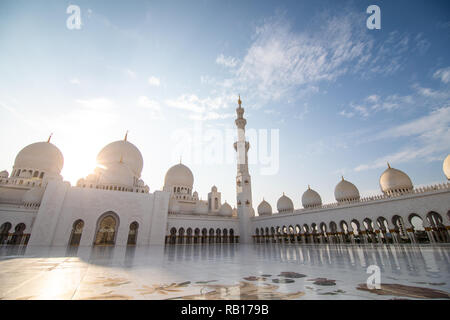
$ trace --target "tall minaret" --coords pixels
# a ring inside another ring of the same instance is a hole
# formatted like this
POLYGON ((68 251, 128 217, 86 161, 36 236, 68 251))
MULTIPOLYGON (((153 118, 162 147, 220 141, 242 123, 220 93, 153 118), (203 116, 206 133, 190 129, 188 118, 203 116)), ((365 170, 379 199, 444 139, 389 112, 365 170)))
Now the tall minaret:
POLYGON ((239 95, 238 108, 236 109, 237 117, 235 121, 238 133, 238 141, 234 143, 234 147, 237 153, 237 175, 236 179, 237 197, 237 208, 239 219, 239 225, 240 243, 251 243, 250 217, 254 215, 252 207, 251 179, 248 168, 248 152, 250 145, 245 139, 245 132, 246 120, 243 116, 244 110, 241 106, 242 102, 239 95))

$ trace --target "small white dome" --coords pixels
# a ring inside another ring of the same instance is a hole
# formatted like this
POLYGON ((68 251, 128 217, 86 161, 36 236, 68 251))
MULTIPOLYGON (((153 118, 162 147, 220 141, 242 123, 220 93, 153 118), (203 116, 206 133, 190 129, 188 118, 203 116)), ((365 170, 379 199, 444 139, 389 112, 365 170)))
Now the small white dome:
POLYGON ((0 178, 8 178, 9 176, 9 175, 8 171, 4 170, 0 172, 0 178))
POLYGON ((99 178, 99 184, 105 185, 133 187, 134 181, 134 177, 133 173, 128 166, 123 163, 118 162, 116 163, 112 163, 107 166, 102 172, 99 178))
POLYGON ((346 181, 342 176, 342 180, 336 185, 334 195, 335 193, 335 198, 338 202, 359 200, 360 199, 360 195, 358 190, 355 185, 348 181, 346 181))
POLYGON ((137 182, 137 186, 140 187, 144 187, 145 185, 144 181, 141 179, 140 178, 137 182))
POLYGON ((383 193, 388 194, 395 193, 408 192, 413 190, 413 185, 409 176, 405 173, 397 169, 393 168, 392 169, 388 163, 388 167, 382 174, 379 181, 380 187, 383 193))
POLYGON ((182 186, 192 188, 194 180, 193 175, 190 169, 186 166, 180 163, 171 167, 167 172, 165 176, 165 181, 164 185, 166 188, 170 188, 174 186, 182 186))
POLYGON ((29 205, 36 205, 40 204, 46 188, 37 186, 29 190, 25 193, 22 199, 23 203, 29 205))
POLYGON ((279 199, 277 202, 277 209, 279 213, 284 213, 293 212, 294 208, 294 206, 292 200, 288 197, 284 195, 284 192, 283 194, 279 199))
POLYGON ((258 214, 260 216, 265 216, 272 215, 272 208, 270 204, 266 201, 263 198, 263 201, 259 204, 257 208, 258 214))
POLYGON ((302 204, 305 209, 310 208, 317 207, 322 205, 322 201, 320 196, 317 192, 313 190, 308 186, 308 189, 303 193, 302 198, 302 204))
POLYGON ((219 214, 222 216, 232 216, 232 208, 226 201, 220 208, 219 214))
POLYGON ((450 153, 445 159, 443 163, 443 170, 448 180, 450 180, 450 153))
POLYGON ((143 158, 141 153, 137 147, 133 144, 125 140, 120 140, 111 143, 107 145, 101 150, 97 156, 97 163, 105 167, 107 167, 112 164, 121 161, 129 167, 134 175, 139 178, 141 174, 143 167, 143 158))
POLYGON ((217 192, 217 190, 218 190, 216 186, 214 185, 213 187, 212 185, 211 192, 217 192))
POLYGON ((47 172, 59 174, 63 167, 64 161, 63 156, 61 152, 56 146, 49 142, 38 142, 29 145, 22 149, 17 155, 15 159, 14 165, 14 169, 30 169, 47 172))

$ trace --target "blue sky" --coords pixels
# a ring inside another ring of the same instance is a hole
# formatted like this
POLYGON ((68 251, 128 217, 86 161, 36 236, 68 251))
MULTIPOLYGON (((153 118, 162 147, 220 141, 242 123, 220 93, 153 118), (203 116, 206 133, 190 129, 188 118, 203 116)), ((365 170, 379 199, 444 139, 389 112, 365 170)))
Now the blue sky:
MULTIPOLYGON (((141 150, 144 158, 143 178, 152 190, 162 189, 165 171, 181 157, 194 173, 194 187, 204 199, 213 183, 218 187, 223 199, 234 205, 236 165, 224 157, 208 160, 211 151, 233 155, 232 144, 222 138, 233 129, 237 94, 241 95, 250 130, 279 130, 279 170, 274 174, 262 174, 260 158, 251 165, 254 208, 264 197, 275 208, 278 197, 284 192, 292 198, 296 207, 301 207, 301 196, 308 184, 320 193, 325 204, 334 201, 333 190, 342 175, 358 187, 362 195, 380 194, 378 180, 388 161, 395 167, 408 173, 415 185, 443 182, 442 162, 450 149, 450 6, 448 1, 397 1, 26 1, 1 1, 0 6, 0 105, 2 148, 0 168, 10 171, 17 152, 27 144, 45 140, 53 132, 52 142, 60 148, 65 157, 64 178, 74 184, 93 170, 97 153, 108 143, 122 138, 129 129, 129 140, 141 150), (80 30, 68 30, 66 8, 71 4, 80 6, 82 25, 80 30), (366 8, 373 3, 381 8, 381 30, 368 30, 366 8), (196 158, 191 151, 195 148, 204 154, 196 158), (194 134, 200 128, 203 134, 194 134)), ((252 150, 257 150, 259 142, 252 143, 252 150)))

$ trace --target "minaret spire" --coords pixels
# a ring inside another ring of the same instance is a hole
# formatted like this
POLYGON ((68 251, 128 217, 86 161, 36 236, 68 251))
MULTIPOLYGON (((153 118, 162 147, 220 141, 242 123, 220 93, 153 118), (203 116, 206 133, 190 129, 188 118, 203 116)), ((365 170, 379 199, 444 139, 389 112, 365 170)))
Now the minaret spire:
POLYGON ((245 138, 245 127, 247 122, 244 116, 244 108, 242 108, 242 102, 239 94, 238 103, 236 110, 237 117, 235 121, 238 133, 238 140, 234 143, 234 147, 237 153, 237 174, 236 178, 237 202, 238 208, 237 208, 239 219, 239 230, 240 242, 245 243, 251 243, 252 240, 250 226, 250 219, 254 214, 252 206, 252 201, 251 178, 248 168, 248 151, 250 146, 248 141, 245 138))

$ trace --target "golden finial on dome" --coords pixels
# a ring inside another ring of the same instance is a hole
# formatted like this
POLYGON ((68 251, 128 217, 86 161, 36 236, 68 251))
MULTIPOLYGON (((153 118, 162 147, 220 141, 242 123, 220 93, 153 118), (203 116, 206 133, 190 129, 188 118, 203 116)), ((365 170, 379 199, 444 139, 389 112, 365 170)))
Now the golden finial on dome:
POLYGON ((127 130, 124 138, 124 141, 127 141, 127 138, 129 130, 127 130))
POLYGON ((240 98, 240 94, 239 93, 238 105, 239 103, 239 108, 241 108, 241 104, 242 102, 240 98))
POLYGON ((308 183, 308 189, 310 189, 310 185, 308 183))
POLYGON ((49 136, 48 141, 47 139, 47 144, 48 142, 49 144, 51 139, 53 134, 52 132, 49 136))
POLYGON ((389 162, 387 162, 388 169, 389 168, 391 168, 389 162))
POLYGON ((344 181, 344 176, 342 174, 341 179, 342 177, 342 181, 344 181))

